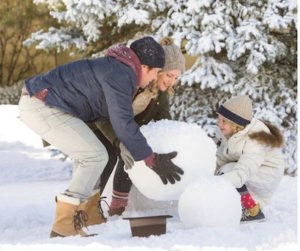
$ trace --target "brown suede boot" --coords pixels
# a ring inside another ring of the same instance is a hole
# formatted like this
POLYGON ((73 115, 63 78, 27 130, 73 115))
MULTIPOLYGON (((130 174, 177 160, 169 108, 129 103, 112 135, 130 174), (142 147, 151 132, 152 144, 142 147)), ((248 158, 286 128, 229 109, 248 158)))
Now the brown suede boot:
POLYGON ((68 236, 79 235, 84 237, 89 236, 81 229, 86 225, 87 217, 88 219, 87 213, 83 210, 86 204, 87 203, 79 203, 79 199, 60 195, 58 199, 56 196, 56 212, 55 221, 53 225, 52 230, 50 234, 50 238, 57 237, 66 237, 68 236))
POLYGON ((85 209, 84 209, 87 213, 88 215, 88 219, 86 223, 86 226, 96 225, 101 224, 106 222, 107 220, 103 215, 101 212, 102 212, 102 209, 100 207, 100 193, 99 191, 94 194, 95 195, 90 196, 85 206, 85 209))

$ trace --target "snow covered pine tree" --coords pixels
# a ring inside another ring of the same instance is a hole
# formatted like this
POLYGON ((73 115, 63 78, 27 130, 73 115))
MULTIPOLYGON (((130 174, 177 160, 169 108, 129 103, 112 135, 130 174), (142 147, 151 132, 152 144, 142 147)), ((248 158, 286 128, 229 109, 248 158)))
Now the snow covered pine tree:
POLYGON ((218 104, 234 95, 248 94, 257 105, 254 109, 257 117, 268 120, 279 127, 284 133, 286 143, 284 150, 288 174, 296 171, 297 120, 296 116, 297 106, 297 0, 239 0, 235 1, 227 0, 187 0, 171 1, 153 0, 129 1, 117 0, 111 1, 101 0, 97 1, 87 0, 33 0, 37 4, 46 4, 49 8, 51 15, 59 21, 60 27, 34 33, 25 43, 29 45, 37 42, 37 48, 47 50, 53 47, 59 50, 67 50, 72 47, 78 49, 74 53, 80 53, 86 56, 91 56, 96 53, 100 53, 113 43, 122 42, 140 35, 150 34, 159 37, 169 35, 173 37, 177 45, 182 45, 188 55, 196 57, 195 63, 182 77, 173 100, 172 112, 176 119, 187 121, 196 122, 204 127, 209 134, 213 134, 213 127, 216 123, 216 111, 218 104))

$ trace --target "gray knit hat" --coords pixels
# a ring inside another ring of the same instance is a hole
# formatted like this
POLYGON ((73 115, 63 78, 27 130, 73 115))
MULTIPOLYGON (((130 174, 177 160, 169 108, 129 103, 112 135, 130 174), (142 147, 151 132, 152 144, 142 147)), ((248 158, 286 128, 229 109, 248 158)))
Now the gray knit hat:
POLYGON ((165 54, 165 65, 163 69, 161 70, 165 71, 178 69, 181 70, 181 75, 185 70, 185 59, 182 53, 180 48, 174 44, 173 39, 169 37, 164 37, 160 42, 164 50, 165 54))
POLYGON ((220 106, 218 110, 218 113, 227 119, 239 125, 244 126, 248 125, 251 121, 252 117, 252 103, 250 99, 247 95, 243 96, 239 96, 232 98, 220 106))

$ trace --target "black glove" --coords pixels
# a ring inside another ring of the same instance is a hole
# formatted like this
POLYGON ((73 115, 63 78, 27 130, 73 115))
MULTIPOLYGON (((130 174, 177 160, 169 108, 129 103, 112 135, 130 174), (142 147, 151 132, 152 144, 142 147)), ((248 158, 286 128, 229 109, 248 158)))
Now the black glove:
POLYGON ((180 181, 181 177, 180 179, 179 173, 180 175, 184 174, 184 171, 180 168, 174 164, 172 163, 171 159, 172 159, 177 156, 177 152, 170 152, 172 153, 164 154, 159 154, 155 153, 154 164, 151 169, 157 173, 160 177, 164 185, 168 183, 168 180, 171 184, 175 184, 175 180, 180 181))

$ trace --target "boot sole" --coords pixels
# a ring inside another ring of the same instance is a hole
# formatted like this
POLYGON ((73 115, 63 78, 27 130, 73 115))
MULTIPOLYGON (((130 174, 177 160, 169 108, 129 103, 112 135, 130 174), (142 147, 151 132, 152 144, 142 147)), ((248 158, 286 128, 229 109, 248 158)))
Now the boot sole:
MULTIPOLYGON (((53 231, 51 231, 50 236, 50 238, 61 237, 65 238, 63 237, 70 237, 68 236, 61 235, 53 231)), ((81 235, 81 237, 89 237, 96 236, 99 234, 94 233, 96 234, 91 234, 81 235)), ((75 235, 69 235, 72 236, 77 236, 75 235)))
POLYGON ((258 219, 258 220, 244 221, 240 221, 240 224, 244 224, 253 223, 253 222, 258 223, 264 222, 267 220, 265 219, 258 219))
POLYGON ((61 237, 66 237, 64 236, 59 234, 53 231, 51 231, 50 236, 50 238, 61 237))
POLYGON ((86 227, 100 225, 107 222, 107 220, 100 222, 95 223, 97 222, 89 223, 88 224, 87 222, 86 227))

